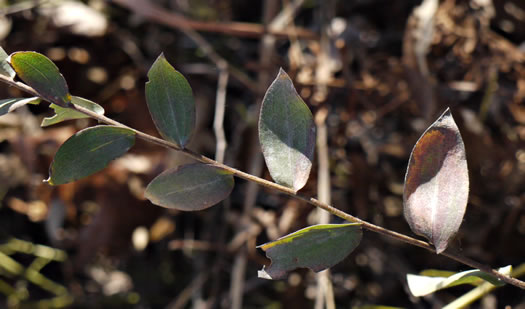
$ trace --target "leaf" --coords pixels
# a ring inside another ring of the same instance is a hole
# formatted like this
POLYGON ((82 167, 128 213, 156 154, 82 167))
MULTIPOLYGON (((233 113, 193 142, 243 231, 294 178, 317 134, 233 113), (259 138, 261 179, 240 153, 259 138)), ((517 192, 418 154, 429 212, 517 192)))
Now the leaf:
MULTIPOLYGON (((505 284, 504 282, 482 271, 475 269, 454 274, 448 277, 433 277, 409 274, 407 274, 407 280, 410 291, 414 296, 418 297, 430 294, 442 289, 444 289, 463 284, 481 284, 480 279, 487 281, 496 286, 501 286, 505 284)), ((501 273, 509 275, 512 269, 511 265, 503 267, 498 270, 501 273)))
POLYGON ((152 180, 145 190, 145 197, 150 200, 153 204, 168 208, 172 208, 184 211, 194 211, 206 209, 218 203, 226 198, 232 191, 234 184, 233 175, 229 172, 211 165, 197 163, 182 166, 165 171, 152 180))
POLYGON ((40 99, 37 97, 32 97, 30 98, 15 98, 0 100, 0 116, 4 115, 17 109, 18 108, 27 104, 35 104, 35 105, 40 103, 40 99))
POLYGON ((11 67, 7 61, 8 55, 2 47, 0 47, 0 74, 10 78, 12 79, 15 77, 16 73, 11 67))
POLYGON ((285 277, 286 273, 297 268, 308 268, 316 272, 320 271, 333 266, 341 261, 359 245, 362 237, 362 232, 360 224, 356 223, 350 223, 348 224, 333 224, 315 225, 305 228, 283 237, 275 241, 264 244, 258 247, 266 252, 267 257, 271 259, 271 265, 267 268, 263 268, 258 274, 259 278, 270 279, 280 279, 285 277))
POLYGON ((64 78, 54 63, 44 55, 34 52, 15 52, 9 56, 8 61, 19 77, 21 79, 27 84, 33 88, 46 100, 65 107, 71 100, 71 96, 69 93, 68 87, 64 78))
POLYGON ((185 78, 169 64, 162 53, 149 70, 148 75, 149 80, 146 84, 146 96, 148 108, 156 127, 163 138, 175 143, 183 148, 188 142, 195 124, 195 105, 191 87, 185 78))
POLYGON ((52 185, 58 185, 74 181, 93 174, 105 168, 110 161, 124 154, 134 145, 135 139, 135 133, 129 129, 113 126, 100 125, 100 126, 91 127, 78 132, 72 136, 60 147, 55 156, 50 168, 50 177, 45 181, 52 185))
POLYGON ((428 269, 420 272, 420 275, 428 277, 447 277, 451 276, 455 274, 456 273, 452 271, 448 271, 433 269, 428 269))
POLYGON ((281 69, 277 77, 268 89, 264 97, 259 118, 259 137, 264 157, 270 173, 275 182, 298 191, 306 184, 311 169, 315 144, 315 126, 311 111, 297 93, 291 80, 285 72, 281 69))
MULTIPOLYGON (((68 108, 64 108, 54 104, 51 104, 50 107, 55 110, 55 114, 51 117, 47 117, 43 119, 41 126, 44 127, 59 123, 68 120, 76 119, 89 118, 89 116, 77 111, 68 108)), ((90 110, 100 115, 104 115, 104 109, 98 104, 84 98, 73 96, 72 95, 71 100, 72 104, 80 106, 90 110)))
POLYGON ((422 135, 412 150, 406 175, 403 198, 404 202, 404 215, 413 232, 427 238, 435 247, 438 254, 445 250, 449 241, 457 232, 463 219, 468 199, 469 183, 467 163, 464 144, 458 129, 448 108, 422 135))

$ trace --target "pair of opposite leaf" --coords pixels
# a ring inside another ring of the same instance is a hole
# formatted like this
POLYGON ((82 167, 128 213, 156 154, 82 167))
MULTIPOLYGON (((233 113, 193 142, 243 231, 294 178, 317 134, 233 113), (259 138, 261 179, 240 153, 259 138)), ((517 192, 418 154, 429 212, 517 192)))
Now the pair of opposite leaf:
MULTIPOLYGON (((414 232, 427 238, 435 245, 438 254, 445 249, 450 238, 457 232, 465 210, 468 193, 468 174, 463 141, 448 109, 420 138, 412 152, 405 180, 404 202, 406 219, 414 232)), ((263 100, 259 121, 259 135, 263 154, 272 178, 278 183, 298 192, 305 184, 311 171, 315 142, 315 127, 310 110, 297 93, 288 75, 281 69, 277 77, 268 89, 263 100)), ((272 265, 261 273, 261 277, 280 278, 288 271, 300 267, 307 267, 317 271, 330 267, 339 262, 357 246, 361 238, 361 230, 358 224, 320 225, 303 229, 261 247, 272 260, 272 265), (342 251, 339 244, 345 244, 342 251)), ((156 205, 188 211, 205 209, 221 201, 229 195, 234 185, 233 175, 215 166, 197 163, 167 170, 155 178, 146 189, 145 196, 156 205)), ((102 169, 112 160, 127 152, 134 144, 135 132, 127 128, 103 125, 82 130, 66 141, 58 151, 50 168, 49 183, 55 185, 69 182, 92 174, 102 169)), ((191 88, 186 79, 169 64, 161 54, 148 73, 149 81, 146 85, 146 99, 153 120, 162 137, 184 148, 191 136, 195 120, 195 106, 191 88)), ((42 98, 57 104, 55 118, 67 104, 81 104, 70 94, 65 81, 55 65, 43 55, 32 52, 19 52, 11 55, 7 60, 22 80, 39 92, 42 98)), ((53 123, 75 118, 66 114, 53 123)), ((94 109, 98 106, 87 106, 82 107, 94 109)))

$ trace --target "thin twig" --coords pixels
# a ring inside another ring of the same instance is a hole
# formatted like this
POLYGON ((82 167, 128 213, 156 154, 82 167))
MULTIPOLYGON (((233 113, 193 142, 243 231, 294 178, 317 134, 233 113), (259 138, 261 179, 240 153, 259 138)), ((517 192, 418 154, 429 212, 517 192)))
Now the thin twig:
POLYGON ((216 103, 215 107, 214 120, 213 126, 216 139, 216 145, 215 160, 219 162, 224 162, 225 151, 227 146, 227 143, 223 126, 224 120, 226 100, 226 89, 227 87, 229 74, 228 73, 227 67, 223 66, 224 67, 219 67, 219 75, 217 85, 216 103))
POLYGON ((209 58, 216 64, 218 68, 224 67, 241 83, 256 94, 258 90, 258 85, 247 75, 242 71, 229 64, 223 57, 219 55, 207 41, 199 33, 192 29, 186 29, 182 28, 180 30, 198 45, 204 54, 209 58))
MULTIPOLYGON (((318 176, 318 197, 320 201, 329 204, 331 203, 331 190, 328 147, 328 138, 326 120, 328 113, 328 109, 324 107, 319 109, 315 116, 315 121, 317 129, 318 176)), ((336 309, 332 281, 330 280, 331 274, 329 269, 327 269, 317 274, 317 291, 315 305, 314 309, 322 309, 326 307, 328 309, 336 309)), ((330 213, 322 210, 318 208, 318 220, 319 224, 328 224, 330 220, 330 213)))
POLYGON ((317 34, 307 29, 295 27, 292 29, 285 27, 278 29, 266 29, 263 25, 251 23, 233 22, 207 22, 192 20, 187 18, 180 14, 173 12, 168 12, 164 9, 151 3, 146 0, 113 0, 114 3, 131 10, 149 19, 155 20, 160 23, 175 29, 192 29, 198 31, 203 31, 221 33, 229 35, 245 37, 259 38, 268 33, 278 37, 288 37, 293 30, 299 38, 317 40, 317 34))
POLYGON ((113 2, 118 4, 131 10, 135 13, 155 22, 168 26, 181 31, 187 36, 196 44, 197 44, 204 54, 220 68, 226 66, 231 75, 241 83, 255 93, 257 92, 258 88, 257 84, 247 75, 242 71, 229 64, 223 57, 219 55, 197 30, 219 31, 224 28, 216 23, 207 23, 192 21, 175 12, 169 12, 162 8, 155 5, 149 1, 139 0, 113 0, 113 2), (203 25, 208 25, 205 27, 200 27, 203 25))
POLYGON ((203 285, 207 282, 212 272, 216 272, 216 267, 210 271, 202 272, 192 280, 190 284, 178 294, 177 298, 168 305, 165 309, 177 309, 184 308, 190 300, 192 296, 197 290, 201 289, 203 285))
MULTIPOLYGON (((403 242, 435 252, 434 247, 428 243, 394 231, 373 224, 353 216, 330 205, 321 202, 317 199, 300 195, 292 189, 247 173, 218 162, 200 154, 194 152, 189 149, 182 149, 175 144, 132 128, 116 121, 103 115, 100 115, 90 110, 70 103, 67 107, 82 113, 103 123, 128 129, 134 132, 137 137, 151 143, 170 149, 178 151, 191 158, 200 162, 213 165, 226 171, 237 177, 259 184, 261 186, 281 192, 302 201, 325 210, 338 217, 345 220, 361 224, 362 228, 403 242)), ((463 256, 448 249, 440 254, 465 265, 475 268, 492 275, 505 282, 525 290, 525 282, 501 273, 488 266, 475 261, 467 257, 463 256)), ((40 96, 36 90, 20 82, 15 81, 8 77, 0 74, 0 80, 10 85, 20 89, 34 96, 40 96)), ((50 103, 59 104, 59 100, 50 103)))
MULTIPOLYGON (((332 0, 322 1, 319 16, 321 27, 320 47, 315 72, 316 85, 313 100, 318 104, 326 100, 328 92, 327 82, 333 77, 333 70, 331 65, 330 52, 329 24, 335 15, 335 1, 332 0)), ((317 137, 318 161, 318 197, 320 201, 327 204, 331 204, 329 164, 329 159, 327 141, 327 133, 326 120, 329 110, 325 107, 321 107, 315 115, 315 121, 318 132, 317 137)), ((315 303, 315 309, 335 309, 335 302, 331 277, 330 268, 318 273, 316 277, 317 281, 317 287, 315 303)), ((318 209, 318 219, 320 224, 325 224, 329 223, 330 217, 330 213, 318 209)))

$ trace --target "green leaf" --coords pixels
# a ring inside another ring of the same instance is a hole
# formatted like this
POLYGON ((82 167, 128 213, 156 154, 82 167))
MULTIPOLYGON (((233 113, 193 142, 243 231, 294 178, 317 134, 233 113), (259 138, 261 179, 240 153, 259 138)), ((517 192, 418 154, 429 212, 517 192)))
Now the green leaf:
POLYGON ((35 105, 40 103, 40 98, 36 97, 33 97, 29 98, 15 98, 0 100, 0 116, 1 116, 13 111, 18 108, 24 105, 29 104, 35 104, 35 105))
POLYGON ((135 139, 135 133, 129 129, 113 126, 100 125, 100 126, 91 127, 78 132, 67 140, 59 149, 56 154, 50 168, 50 176, 47 182, 52 185, 58 185, 74 181, 93 174, 105 168, 110 161, 124 154, 134 145, 135 139))
POLYGON ((360 224, 356 223, 348 224, 332 224, 316 225, 305 228, 283 237, 275 241, 257 246, 266 252, 267 257, 271 259, 271 264, 268 268, 264 268, 259 272, 258 277, 266 279, 280 279, 285 277, 286 273, 297 268, 308 268, 316 272, 320 271, 333 266, 341 261, 360 244, 362 236, 362 232, 360 224))
POLYGON ((297 93, 291 80, 285 72, 281 69, 277 77, 268 89, 264 97, 259 118, 259 138, 265 160, 271 175, 275 182, 298 191, 306 184, 311 169, 315 144, 315 126, 311 111, 297 93))
POLYGON ((168 62, 162 53, 153 64, 148 73, 149 80, 146 84, 146 96, 148 108, 155 124, 161 136, 165 139, 175 143, 183 148, 188 142, 195 124, 195 103, 191 88, 184 76, 174 69, 168 62))
POLYGON ((451 276, 455 274, 456 273, 452 271, 448 271, 433 269, 428 269, 420 272, 420 275, 428 277, 447 277, 451 276))
POLYGON ((184 211, 195 211, 205 209, 210 207, 225 199, 231 192, 234 186, 234 182, 233 175, 229 172, 211 165, 197 163, 182 166, 165 171, 152 180, 145 190, 145 197, 150 200, 153 204, 168 208, 172 208, 184 211))
MULTIPOLYGON (((418 297, 430 294, 442 289, 444 289, 463 284, 480 284, 480 278, 494 285, 499 286, 504 285, 504 282, 486 273, 476 269, 457 273, 448 277, 433 277, 407 274, 407 280, 410 291, 414 296, 418 297)), ((509 275, 513 267, 509 265, 510 266, 503 267, 498 270, 501 273, 509 275)))
MULTIPOLYGON (((89 118, 89 116, 74 110, 68 108, 64 108, 54 104, 51 104, 50 107, 55 110, 55 114, 51 117, 47 117, 43 119, 41 126, 44 127, 59 123, 68 120, 76 119, 89 118)), ((104 109, 98 104, 84 98, 73 96, 71 98, 71 103, 85 108, 100 115, 104 115, 104 109)))
POLYGON ((15 52, 9 56, 8 61, 19 77, 20 79, 33 88, 46 100, 65 107, 71 100, 71 96, 69 93, 68 87, 64 78, 54 63, 44 55, 34 52, 15 52))
POLYGON ((7 61, 8 55, 2 47, 0 47, 0 74, 8 77, 12 79, 15 77, 16 73, 11 67, 7 61))
POLYGON ((464 144, 458 128, 453 119, 450 111, 448 108, 422 135, 412 150, 406 175, 403 198, 404 202, 404 215, 413 232, 427 238, 435 247, 438 254, 445 250, 450 240, 456 233, 461 225, 466 208, 468 199, 469 184, 468 171, 464 144))

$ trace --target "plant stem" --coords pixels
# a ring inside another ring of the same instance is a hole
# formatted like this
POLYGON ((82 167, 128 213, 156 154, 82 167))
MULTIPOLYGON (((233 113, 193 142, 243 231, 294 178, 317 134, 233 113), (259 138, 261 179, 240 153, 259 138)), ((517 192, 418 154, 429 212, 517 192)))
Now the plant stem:
MULTIPOLYGON (((428 243, 394 231, 390 230, 355 217, 332 206, 321 202, 317 199, 300 195, 292 189, 244 172, 218 162, 188 149, 182 149, 175 144, 170 142, 134 129, 107 117, 96 113, 80 106, 69 104, 67 107, 82 113, 103 123, 128 129, 133 131, 137 137, 166 148, 178 151, 195 160, 218 167, 231 173, 235 176, 258 184, 264 187, 272 189, 281 192, 319 208, 323 209, 336 216, 345 220, 361 224, 362 228, 366 229, 403 242, 435 252, 434 247, 428 243)), ((492 275, 505 282, 525 290, 525 282, 501 273, 488 266, 461 255, 450 251, 450 249, 440 254, 474 269, 475 268, 492 275)), ((0 74, 0 80, 10 85, 20 89, 32 95, 40 97, 39 93, 31 87, 20 82, 15 81, 8 77, 0 74)), ((59 102, 50 102, 58 105, 59 102)))

